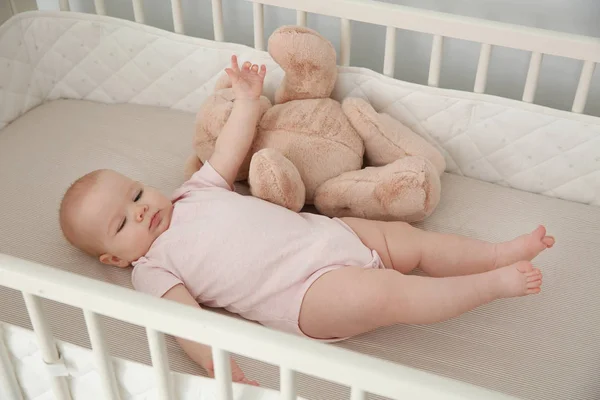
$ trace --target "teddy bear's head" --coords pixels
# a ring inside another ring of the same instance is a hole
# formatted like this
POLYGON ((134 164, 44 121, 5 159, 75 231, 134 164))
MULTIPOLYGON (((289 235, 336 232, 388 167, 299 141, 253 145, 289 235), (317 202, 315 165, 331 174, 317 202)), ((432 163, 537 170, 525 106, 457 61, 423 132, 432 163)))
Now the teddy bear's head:
POLYGON ((285 76, 275 95, 275 104, 280 104, 293 100, 326 98, 330 97, 337 79, 336 51, 331 43, 315 31, 307 28, 294 26, 285 26, 276 30, 270 37, 268 43, 268 51, 272 58, 285 72, 285 76))

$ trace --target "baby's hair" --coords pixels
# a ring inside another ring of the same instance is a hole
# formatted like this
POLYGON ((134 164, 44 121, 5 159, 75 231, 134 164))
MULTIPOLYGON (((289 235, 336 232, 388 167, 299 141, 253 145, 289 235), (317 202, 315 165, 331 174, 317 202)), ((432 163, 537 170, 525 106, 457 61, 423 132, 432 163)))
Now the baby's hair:
POLYGON ((86 253, 95 257, 99 256, 101 252, 95 244, 84 240, 83 235, 75 229, 74 212, 75 209, 80 206, 85 194, 89 192, 96 184, 100 175, 107 170, 99 169, 86 174, 74 181, 66 191, 62 199, 59 210, 59 217, 60 227, 65 238, 70 244, 86 253))

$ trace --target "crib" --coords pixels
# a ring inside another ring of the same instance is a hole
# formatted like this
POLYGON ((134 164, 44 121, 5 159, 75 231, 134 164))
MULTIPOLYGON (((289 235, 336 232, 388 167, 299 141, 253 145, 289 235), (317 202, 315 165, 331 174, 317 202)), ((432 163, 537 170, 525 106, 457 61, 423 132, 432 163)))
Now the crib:
POLYGON ((2 399, 189 399, 360 399, 375 398, 406 399, 596 399, 600 392, 600 297, 595 293, 600 243, 600 118, 584 114, 596 64, 600 59, 600 39, 451 15, 369 0, 252 0, 254 49, 227 41, 221 0, 213 0, 204 7, 212 13, 212 39, 187 37, 182 0, 170 0, 174 32, 147 26, 143 1, 131 0, 135 22, 109 17, 104 0, 94 0, 95 15, 69 11, 69 0, 59 0, 60 11, 37 11, 36 0, 0 0, 0 20, 7 20, 0 28, 0 171, 2 236, 0 243, 0 393, 2 399), (548 268, 544 286, 551 286, 546 297, 492 304, 449 322, 428 327, 402 327, 383 329, 337 345, 328 345, 274 331, 217 310, 198 310, 133 291, 126 272, 82 267, 83 258, 65 245, 57 232, 53 202, 76 172, 57 178, 74 159, 82 170, 112 158, 122 167, 145 171, 159 188, 172 189, 178 181, 190 145, 195 111, 211 90, 233 51, 270 67, 264 91, 272 93, 282 76, 267 54, 264 8, 275 7, 296 11, 296 24, 306 26, 313 14, 334 17, 340 22, 339 77, 333 97, 363 96, 379 111, 389 112, 442 149, 448 162, 439 209, 422 227, 473 235, 490 240, 506 239, 535 221, 545 222, 559 239, 556 251, 539 259, 548 268), (581 71, 570 112, 534 104, 544 54, 581 60, 581 71), (493 47, 517 48, 531 53, 521 101, 485 94, 488 72, 493 47), (445 38, 463 39, 481 44, 472 93, 439 88, 445 38), (427 85, 415 85, 395 78, 396 38, 400 31, 422 32, 432 37, 427 85), (352 20, 386 27, 382 73, 350 66, 352 20), (212 345, 216 379, 208 379, 180 353, 171 335, 212 345), (237 356, 246 374, 264 384, 259 388, 232 383, 229 355, 237 356), (118 148, 132 149, 147 131, 153 141, 137 153, 141 163, 135 167, 118 148), (79 356, 95 376, 89 385, 76 384, 79 356), (111 133, 118 128, 140 132, 131 139, 111 133), (42 205, 39 189, 50 190, 51 206, 42 205), (161 136, 161 129, 183 132, 178 140, 161 136), (33 360, 30 373, 16 355, 20 352, 33 360), (45 207, 49 213, 22 220, 24 214, 45 207), (70 153, 90 151, 95 145, 102 149, 97 155, 79 156, 70 153), (192 67, 207 60, 215 60, 204 73, 192 67), (162 154, 158 167, 151 167, 152 154, 162 154), (139 385, 146 384, 137 393, 125 384, 139 385), (28 147, 37 160, 28 164, 28 147), (24 197, 14 201, 17 189, 24 197))

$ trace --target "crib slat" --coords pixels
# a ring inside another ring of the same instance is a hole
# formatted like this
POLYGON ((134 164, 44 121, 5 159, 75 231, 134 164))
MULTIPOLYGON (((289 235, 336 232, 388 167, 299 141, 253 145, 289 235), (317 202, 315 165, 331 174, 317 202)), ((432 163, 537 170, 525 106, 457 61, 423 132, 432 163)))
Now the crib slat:
POLYGON ((253 3, 254 32, 254 44, 256 49, 261 50, 265 50, 264 31, 264 9, 263 4, 257 3, 253 3))
POLYGON ((145 23, 145 19, 143 7, 142 0, 132 0, 133 4, 134 18, 136 22, 143 24, 145 23))
POLYGON ((5 395, 7 399, 23 400, 23 398, 21 390, 15 374, 14 367, 5 344, 4 337, 4 329, 1 323, 0 326, 0 393, 5 395))
POLYGON ((217 382, 218 400, 233 400, 232 387, 232 382, 230 357, 229 353, 213 346, 212 350, 215 378, 217 382))
POLYGON ((430 86, 438 87, 439 85, 441 65, 443 48, 443 36, 435 35, 433 38, 432 48, 429 73, 428 84, 430 86))
POLYGON ((307 25, 307 12, 298 10, 297 13, 296 17, 296 21, 297 25, 304 27, 308 26, 307 25))
MULTIPOLYGON (((24 301, 34 330, 43 360, 46 364, 53 364, 59 362, 60 358, 55 342, 42 309, 41 301, 39 297, 23 292, 24 301)), ((53 376, 51 379, 52 390, 55 397, 59 400, 72 400, 66 378, 61 376, 53 376)))
POLYGON ((476 75, 474 87, 474 93, 484 93, 486 87, 489 63, 490 59, 492 46, 488 44, 482 44, 481 47, 479 60, 476 75))
POLYGON ((357 387, 352 387, 351 392, 351 400, 366 400, 366 393, 360 389, 356 388, 357 387))
POLYGON ((537 87, 541 65, 542 59, 542 54, 538 52, 532 52, 528 71, 522 99, 525 102, 531 103, 534 99, 537 87))
POLYGON ((296 377, 294 371, 284 367, 280 367, 280 384, 281 400, 297 400, 296 387, 296 377))
POLYGON ((395 61, 396 53, 395 55, 396 45, 396 28, 388 26, 386 30, 386 37, 385 46, 384 61, 383 72, 385 76, 394 77, 395 61))
POLYGON ((164 334, 149 328, 146 328, 152 362, 154 369, 158 385, 158 399, 174 399, 170 368, 169 367, 168 357, 164 339, 164 334))
POLYGON ((341 18, 341 38, 340 61, 342 66, 349 66, 350 64, 351 35, 351 24, 350 20, 341 18))
POLYGON ((60 0, 59 5, 61 11, 70 11, 70 7, 69 0, 60 0))
POLYGON ((101 15, 106 15, 106 8, 104 0, 94 0, 96 14, 101 15))
POLYGON ((213 21, 214 37, 215 41, 220 42, 224 42, 224 28, 223 19, 222 0, 212 0, 212 15, 213 21))
POLYGON ((584 111, 595 67, 595 63, 592 61, 585 61, 583 66, 573 104, 572 111, 576 113, 581 113, 584 111))
POLYGON ((114 373, 110 356, 107 352, 106 346, 101 327, 98 315, 91 311, 83 310, 84 315, 95 361, 103 386, 106 399, 120 400, 120 394, 116 385, 114 373))
POLYGON ((184 34, 184 30, 183 17, 181 0, 171 0, 172 12, 173 19, 174 25, 174 33, 184 34))

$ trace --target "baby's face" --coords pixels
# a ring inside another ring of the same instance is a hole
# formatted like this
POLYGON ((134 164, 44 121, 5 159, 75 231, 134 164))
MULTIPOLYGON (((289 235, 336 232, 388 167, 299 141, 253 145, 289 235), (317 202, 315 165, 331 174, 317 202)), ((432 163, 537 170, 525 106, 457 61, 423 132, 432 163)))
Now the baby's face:
POLYGON ((129 266, 131 262, 145 255, 156 238, 169 228, 173 207, 171 201, 157 190, 113 171, 105 171, 100 175, 96 184, 90 191, 89 196, 82 207, 80 220, 89 225, 83 230, 94 236, 93 240, 97 241, 106 252, 100 256, 100 261, 107 264, 123 267, 129 266))

